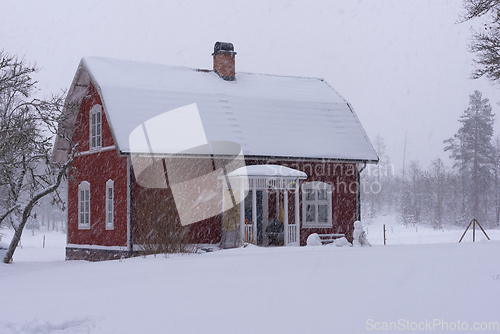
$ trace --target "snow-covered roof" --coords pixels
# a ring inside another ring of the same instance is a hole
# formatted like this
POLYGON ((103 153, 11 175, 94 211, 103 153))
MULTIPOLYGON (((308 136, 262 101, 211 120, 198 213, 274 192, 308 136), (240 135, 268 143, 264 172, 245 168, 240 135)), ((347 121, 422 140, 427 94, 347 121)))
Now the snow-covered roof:
POLYGON ((148 120, 171 110, 196 103, 206 136, 208 141, 229 141, 239 143, 245 156, 264 156, 318 158, 329 158, 342 160, 377 161, 377 156, 359 120, 349 104, 322 79, 243 73, 236 73, 236 81, 225 81, 212 71, 201 70, 142 62, 92 57, 82 58, 80 69, 87 72, 100 94, 118 150, 123 153, 130 153, 129 136, 134 129, 148 120))
POLYGON ((251 165, 241 167, 228 174, 229 177, 238 177, 242 176, 255 177, 266 177, 270 178, 289 177, 293 177, 303 179, 307 179, 307 174, 301 171, 290 168, 285 166, 277 165, 251 165))

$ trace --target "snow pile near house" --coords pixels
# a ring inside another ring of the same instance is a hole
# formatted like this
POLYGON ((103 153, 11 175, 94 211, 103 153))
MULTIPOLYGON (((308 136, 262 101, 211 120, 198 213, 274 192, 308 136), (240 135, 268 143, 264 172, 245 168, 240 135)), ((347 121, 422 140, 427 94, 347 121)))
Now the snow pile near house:
POLYGON ((348 242, 348 240, 344 237, 340 237, 342 238, 335 239, 333 243, 330 244, 339 247, 352 247, 352 244, 348 242))
POLYGON ((321 240, 318 234, 317 233, 313 233, 309 235, 307 239, 307 246, 321 246, 322 244, 321 240))

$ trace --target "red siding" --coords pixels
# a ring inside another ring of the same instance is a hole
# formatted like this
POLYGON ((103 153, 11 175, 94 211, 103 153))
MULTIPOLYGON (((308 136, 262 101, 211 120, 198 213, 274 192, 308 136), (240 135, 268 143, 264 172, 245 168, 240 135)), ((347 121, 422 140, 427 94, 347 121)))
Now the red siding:
MULTIPOLYGON (((316 162, 296 160, 265 160, 247 159, 246 165, 269 164, 282 165, 305 172, 309 178, 300 182, 321 181, 333 186, 332 203, 332 228, 311 228, 301 226, 301 245, 305 245, 307 237, 312 233, 344 233, 350 240, 353 229, 352 225, 356 218, 357 201, 356 188, 356 165, 352 164, 329 162, 316 162)), ((149 233, 141 228, 141 220, 148 219, 159 221, 165 219, 167 215, 171 222, 188 234, 190 243, 210 243, 215 244, 220 242, 221 232, 222 216, 220 215, 211 218, 182 228, 170 189, 148 189, 140 186, 134 181, 133 191, 134 209, 134 239, 139 240, 142 234, 149 233)), ((289 191, 289 221, 293 222, 295 218, 295 209, 293 192, 289 191)), ((269 217, 275 216, 275 195, 271 193, 269 199, 269 217)), ((302 222, 302 193, 299 206, 300 214, 300 219, 302 222)))
MULTIPOLYGON (((71 177, 68 189, 68 244, 78 244, 112 246, 127 246, 127 157, 118 157, 116 150, 112 149, 108 151, 81 155, 76 157, 72 165, 71 177), (78 185, 84 181, 90 182, 90 213, 91 221, 90 230, 78 229, 78 185), (106 182, 110 179, 114 181, 114 230, 106 230, 105 223, 105 208, 106 182)), ((96 104, 102 104, 95 88, 91 85, 81 105, 73 138, 75 142, 80 142, 79 151, 84 152, 89 150, 89 111, 96 104)), ((103 113, 102 122, 102 139, 103 147, 113 146, 113 138, 106 118, 103 113)))
MULTIPOLYGON (((98 93, 94 86, 90 84, 87 92, 82 101, 76 123, 75 131, 73 137, 73 142, 80 142, 79 149, 80 152, 84 152, 89 150, 89 130, 90 132, 89 112, 94 105, 98 104, 103 106, 98 93)), ((102 147, 106 147, 114 145, 114 143, 108 121, 103 112, 102 123, 102 147)))
MULTIPOLYGON (((151 226, 148 224, 155 223, 162 224, 169 223, 176 232, 186 236, 189 243, 196 244, 204 244, 206 243, 215 244, 220 242, 221 232, 222 216, 218 215, 208 219, 192 224, 185 226, 181 225, 172 192, 170 188, 164 189, 145 188, 140 186, 136 181, 133 174, 132 180, 133 216, 133 227, 134 243, 141 243, 142 238, 150 232, 151 226)), ((193 160, 189 158, 189 165, 192 166, 193 160)), ((183 164, 182 160, 178 160, 179 165, 183 164)))
MULTIPOLYGON (((300 244, 304 246, 309 235, 313 233, 323 234, 336 233, 345 233, 348 240, 352 241, 353 224, 357 216, 356 172, 357 174, 356 164, 350 163, 310 161, 304 160, 271 159, 253 160, 247 159, 246 165, 270 164, 281 165, 305 172, 309 177, 305 180, 301 180, 301 184, 313 181, 321 181, 332 185, 332 228, 313 228, 301 226, 300 237, 300 244)), ((295 209, 293 199, 293 193, 289 191, 289 221, 293 223, 294 219, 295 209)), ((302 194, 301 192, 299 209, 300 211, 300 220, 302 223, 302 194)), ((269 204, 270 210, 274 210, 272 203, 269 204)))

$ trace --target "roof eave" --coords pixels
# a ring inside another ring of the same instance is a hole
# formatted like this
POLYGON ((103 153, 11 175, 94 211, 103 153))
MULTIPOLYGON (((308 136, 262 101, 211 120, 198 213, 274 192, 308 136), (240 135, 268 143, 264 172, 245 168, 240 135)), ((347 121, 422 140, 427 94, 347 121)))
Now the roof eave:
MULTIPOLYGON (((372 159, 355 158, 351 159, 345 158, 331 158, 309 157, 282 156, 276 156, 254 155, 246 155, 243 157, 247 160, 278 160, 301 161, 333 162, 340 163, 359 163, 374 164, 378 164, 379 159, 374 160, 372 159)), ((207 155, 187 154, 182 156, 182 158, 221 158, 226 159, 233 156, 229 155, 207 155)), ((119 151, 119 156, 128 156, 132 154, 149 154, 147 153, 135 153, 119 151)), ((157 154, 160 156, 163 154, 157 154)))
POLYGON ((66 137, 64 139, 61 135, 57 135, 54 144, 53 155, 52 157, 55 162, 66 162, 69 156, 70 146, 69 140, 71 140, 76 122, 77 115, 71 113, 74 108, 70 105, 74 103, 79 107, 74 109, 79 109, 82 100, 83 94, 79 93, 76 93, 77 88, 84 86, 81 82, 82 78, 83 64, 81 60, 71 84, 63 106, 63 115, 65 120, 67 120, 67 124, 59 124, 58 131, 66 137))

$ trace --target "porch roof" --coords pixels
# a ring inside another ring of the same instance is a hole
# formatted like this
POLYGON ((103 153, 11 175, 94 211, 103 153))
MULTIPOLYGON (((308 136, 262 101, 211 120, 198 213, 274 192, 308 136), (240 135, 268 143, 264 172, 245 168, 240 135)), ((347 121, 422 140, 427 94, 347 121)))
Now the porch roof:
POLYGON ((285 166, 275 165, 253 165, 241 167, 228 174, 229 177, 248 177, 271 178, 294 178, 305 179, 307 178, 307 174, 301 171, 290 168, 285 166))

